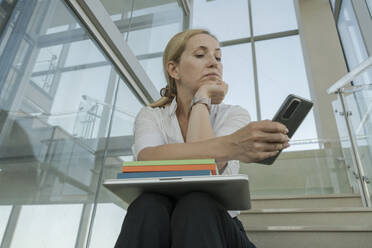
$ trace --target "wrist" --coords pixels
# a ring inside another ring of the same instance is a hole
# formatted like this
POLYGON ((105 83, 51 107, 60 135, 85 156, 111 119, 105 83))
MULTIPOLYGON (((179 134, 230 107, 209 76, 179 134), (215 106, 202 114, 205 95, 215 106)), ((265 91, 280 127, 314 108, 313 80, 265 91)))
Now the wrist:
POLYGON ((211 105, 211 99, 207 97, 202 97, 194 96, 192 101, 191 108, 192 108, 196 105, 205 105, 210 113, 211 105))
POLYGON ((195 93, 194 97, 201 98, 210 98, 210 97, 207 91, 203 90, 199 89, 201 90, 199 90, 195 93))
POLYGON ((228 160, 240 160, 243 151, 244 154, 244 152, 240 144, 240 139, 239 135, 234 132, 234 133, 222 137, 224 137, 224 144, 226 156, 228 157, 228 160))
POLYGON ((232 160, 236 159, 233 153, 234 151, 232 139, 230 136, 232 135, 228 135, 226 136, 221 136, 217 138, 217 144, 215 148, 216 153, 217 151, 218 156, 216 157, 216 161, 221 162, 232 160))

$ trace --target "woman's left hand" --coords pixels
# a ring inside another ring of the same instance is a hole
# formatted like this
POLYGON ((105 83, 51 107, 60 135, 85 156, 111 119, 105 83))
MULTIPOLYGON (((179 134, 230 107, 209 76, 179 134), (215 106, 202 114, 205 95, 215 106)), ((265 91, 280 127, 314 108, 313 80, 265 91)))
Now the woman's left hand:
POLYGON ((200 97, 207 97, 211 98, 211 103, 214 104, 221 104, 224 99, 228 91, 228 85, 224 82, 221 80, 217 80, 219 81, 211 81, 204 84, 199 88, 195 95, 195 96, 200 97))

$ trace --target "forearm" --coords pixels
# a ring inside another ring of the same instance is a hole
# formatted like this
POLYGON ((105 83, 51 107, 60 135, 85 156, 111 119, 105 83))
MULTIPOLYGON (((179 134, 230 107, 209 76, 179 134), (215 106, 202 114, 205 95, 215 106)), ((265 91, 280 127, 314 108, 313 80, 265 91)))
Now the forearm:
POLYGON ((229 136, 223 136, 206 140, 190 143, 167 144, 158 146, 151 147, 147 147, 141 150, 138 155, 138 160, 166 160, 189 159, 202 159, 211 158, 215 159, 217 163, 224 162, 230 160, 233 155, 231 153, 232 149, 228 149, 229 145, 229 136))
POLYGON ((210 115, 207 107, 203 104, 196 104, 192 109, 189 120, 187 132, 186 141, 188 143, 210 139, 216 137, 213 130, 210 120, 210 115))
MULTIPOLYGON (((216 137, 211 124, 210 119, 210 114, 206 105, 202 104, 196 104, 192 109, 189 121, 187 134, 186 139, 186 143, 201 141, 211 139, 216 137)), ((221 162, 215 162, 221 174, 227 164, 226 160, 221 162)))

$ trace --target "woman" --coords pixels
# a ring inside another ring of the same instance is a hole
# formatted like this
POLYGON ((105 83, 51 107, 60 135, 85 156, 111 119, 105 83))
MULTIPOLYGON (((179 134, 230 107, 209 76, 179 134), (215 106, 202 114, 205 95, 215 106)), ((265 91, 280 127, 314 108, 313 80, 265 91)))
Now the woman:
MULTIPOLYGON (((258 161, 274 155, 280 150, 288 147, 287 129, 284 125, 269 121, 251 122, 248 112, 241 107, 221 104, 229 88, 222 80, 221 50, 217 39, 205 30, 187 30, 176 35, 169 41, 163 56, 164 70, 168 85, 161 92, 162 98, 151 105, 142 109, 138 115, 135 122, 133 153, 136 160, 159 160, 182 159, 215 158, 220 174, 237 174, 239 170, 239 160, 246 162, 258 161)), ((136 248, 142 247, 177 248, 189 247, 218 248, 232 247, 237 248, 255 247, 248 239, 241 223, 237 218, 238 212, 228 211, 206 194, 194 192, 186 195, 177 200, 158 194, 144 193, 129 206, 118 240, 115 247, 136 248)))

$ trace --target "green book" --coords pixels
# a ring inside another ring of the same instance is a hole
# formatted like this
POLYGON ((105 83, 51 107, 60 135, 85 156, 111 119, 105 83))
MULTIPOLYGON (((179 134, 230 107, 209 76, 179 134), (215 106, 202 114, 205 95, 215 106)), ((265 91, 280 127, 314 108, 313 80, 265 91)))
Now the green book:
POLYGON ((171 165, 181 165, 208 164, 215 164, 215 160, 213 159, 192 159, 190 160, 167 160, 147 161, 137 161, 123 162, 123 166, 152 166, 171 165))

